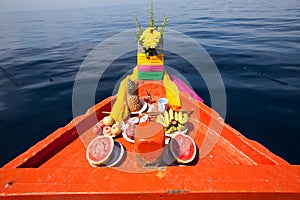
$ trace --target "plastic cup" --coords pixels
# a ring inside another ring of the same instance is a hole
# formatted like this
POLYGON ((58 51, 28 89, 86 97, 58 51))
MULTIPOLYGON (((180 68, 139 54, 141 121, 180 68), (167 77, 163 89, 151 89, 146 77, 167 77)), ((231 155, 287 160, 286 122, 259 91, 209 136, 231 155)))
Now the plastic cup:
POLYGON ((164 112, 166 109, 168 103, 168 99, 164 98, 160 98, 159 100, 158 98, 158 111, 160 112, 164 112))
POLYGON ((134 147, 135 153, 137 153, 137 156, 140 161, 143 161, 144 164, 155 163, 159 162, 164 148, 165 143, 164 132, 164 127, 160 124, 156 122, 145 122, 140 124, 135 128, 134 147))

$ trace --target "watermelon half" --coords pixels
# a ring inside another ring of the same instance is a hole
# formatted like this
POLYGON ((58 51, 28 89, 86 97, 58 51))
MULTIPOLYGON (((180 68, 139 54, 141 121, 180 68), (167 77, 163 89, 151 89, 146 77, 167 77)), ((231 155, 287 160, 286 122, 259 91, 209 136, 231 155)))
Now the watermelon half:
POLYGON ((86 156, 90 164, 94 166, 102 165, 106 163, 109 160, 114 148, 114 141, 111 136, 106 136, 100 135, 102 136, 98 136, 91 141, 88 146, 86 152, 86 156))
POLYGON ((195 158, 197 150, 194 140, 188 135, 186 135, 182 133, 175 133, 171 138, 169 148, 170 146, 170 151, 178 163, 187 164, 193 161, 195 158))

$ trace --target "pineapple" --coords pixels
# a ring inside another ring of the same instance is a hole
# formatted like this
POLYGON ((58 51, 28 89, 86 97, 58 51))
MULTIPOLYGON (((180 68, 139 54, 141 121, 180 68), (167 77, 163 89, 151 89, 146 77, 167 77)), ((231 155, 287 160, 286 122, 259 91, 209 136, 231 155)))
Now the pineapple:
POLYGON ((139 98, 137 94, 137 86, 135 82, 133 80, 129 79, 128 78, 127 87, 127 91, 128 95, 127 98, 127 104, 131 112, 135 112, 140 110, 141 106, 139 98))
POLYGON ((129 95, 136 95, 137 93, 137 86, 135 82, 135 81, 132 80, 128 78, 127 86, 127 90, 129 95))
POLYGON ((127 103, 130 111, 133 112, 139 111, 141 107, 140 102, 138 95, 129 95, 127 99, 127 103))

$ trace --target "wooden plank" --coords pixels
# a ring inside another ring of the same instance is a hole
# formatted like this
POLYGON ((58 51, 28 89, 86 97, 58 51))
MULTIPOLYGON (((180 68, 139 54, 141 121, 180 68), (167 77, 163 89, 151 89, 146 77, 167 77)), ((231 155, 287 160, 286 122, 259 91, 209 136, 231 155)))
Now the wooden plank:
POLYGON ((99 197, 120 194, 127 196, 144 195, 148 197, 161 195, 166 196, 178 195, 179 194, 189 197, 193 193, 193 199, 204 196, 209 195, 216 199, 220 194, 224 197, 230 196, 234 194, 247 199, 248 195, 252 197, 257 194, 261 194, 265 197, 279 194, 283 199, 291 194, 299 197, 300 187, 300 166, 275 166, 271 165, 251 166, 233 166, 217 166, 209 169, 205 168, 201 171, 192 167, 175 167, 159 168, 147 173, 126 173, 113 168, 98 168, 94 169, 76 168, 42 168, 30 169, 26 168, 12 169, 0 169, 0 175, 1 179, 0 184, 0 196, 5 197, 14 196, 30 195, 28 196, 44 195, 49 197, 57 195, 67 196, 71 194, 78 197, 93 194, 99 197), (153 195, 147 196, 149 194, 153 195))

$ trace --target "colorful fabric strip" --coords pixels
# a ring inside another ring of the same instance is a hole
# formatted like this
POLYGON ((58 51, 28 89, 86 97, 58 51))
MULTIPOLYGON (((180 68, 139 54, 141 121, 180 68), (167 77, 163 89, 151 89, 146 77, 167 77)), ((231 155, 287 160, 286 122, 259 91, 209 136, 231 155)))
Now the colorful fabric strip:
POLYGON ((138 79, 141 80, 162 80, 163 78, 164 73, 163 71, 157 72, 147 72, 139 71, 138 74, 138 79))
POLYGON ((164 66, 162 65, 139 65, 138 67, 138 71, 145 72, 157 72, 162 71, 164 70, 164 66))
POLYGON ((137 56, 137 64, 140 65, 152 65, 150 64, 163 65, 164 63, 164 55, 163 53, 155 56, 149 56, 149 57, 148 59, 144 53, 138 53, 137 56))
POLYGON ((192 97, 196 100, 200 101, 200 102, 204 103, 204 101, 193 89, 188 86, 185 82, 173 75, 171 75, 170 78, 176 85, 178 88, 180 92, 187 92, 192 97))

